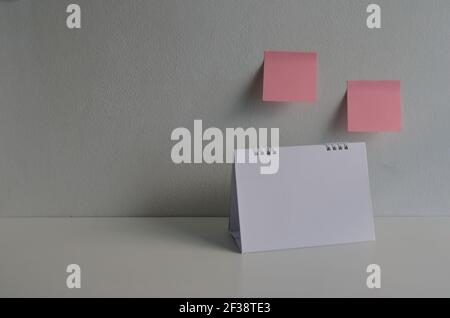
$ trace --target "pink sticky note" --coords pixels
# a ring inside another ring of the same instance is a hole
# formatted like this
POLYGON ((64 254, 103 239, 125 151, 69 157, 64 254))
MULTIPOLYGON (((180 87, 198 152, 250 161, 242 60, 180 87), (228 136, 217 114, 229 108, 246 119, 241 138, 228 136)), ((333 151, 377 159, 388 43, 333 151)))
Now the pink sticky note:
POLYGON ((290 102, 297 101, 314 102, 316 98, 317 57, 317 53, 291 52, 282 52, 266 51, 264 55, 264 72, 263 95, 263 101, 290 102))
POLYGON ((400 81, 348 81, 347 103, 348 107, 348 131, 353 132, 396 132, 401 131, 402 127, 401 94, 401 88, 400 81))

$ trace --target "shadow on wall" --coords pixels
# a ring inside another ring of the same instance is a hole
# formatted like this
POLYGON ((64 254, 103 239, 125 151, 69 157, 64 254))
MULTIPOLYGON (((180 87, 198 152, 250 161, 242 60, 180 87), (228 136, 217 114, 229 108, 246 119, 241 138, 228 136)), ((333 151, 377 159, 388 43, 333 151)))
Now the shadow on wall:
POLYGON ((371 133, 353 133, 348 132, 347 122, 348 124, 347 92, 345 94, 335 109, 335 111, 330 118, 323 135, 322 136, 319 143, 338 142, 369 142, 374 139, 375 134, 371 133))
POLYGON ((347 113, 348 115, 347 106, 347 94, 345 94, 335 110, 335 112, 331 118, 327 126, 331 132, 346 132, 347 130, 347 113))
POLYGON ((177 181, 171 181, 177 183, 176 188, 171 190, 163 191, 164 195, 149 197, 148 201, 139 202, 134 215, 145 217, 149 216, 180 217, 187 216, 210 217, 229 216, 232 166, 229 164, 215 164, 211 165, 203 164, 193 164, 188 166, 173 166, 175 176, 178 170, 184 176, 177 181), (195 178, 201 180, 201 185, 193 187, 189 176, 195 176, 195 178), (210 175, 219 174, 220 178, 211 178, 210 175), (191 170, 187 174, 185 169, 191 170))
POLYGON ((248 84, 244 89, 237 102, 233 111, 232 115, 243 116, 263 116, 269 114, 273 114, 278 113, 282 111, 292 103, 278 102, 263 102, 262 98, 263 96, 264 65, 262 63, 253 76, 250 80, 248 84))

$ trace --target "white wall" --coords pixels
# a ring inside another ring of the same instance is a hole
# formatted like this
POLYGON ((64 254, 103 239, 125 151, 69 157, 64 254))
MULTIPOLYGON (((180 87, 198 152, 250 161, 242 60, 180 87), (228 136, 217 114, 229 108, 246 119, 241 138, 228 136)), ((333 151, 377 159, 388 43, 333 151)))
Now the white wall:
POLYGON ((366 26, 366 7, 371 1, 347 0, 154 0, 82 0, 72 1, 50 0, 0 1, 0 216, 40 216, 227 215, 231 167, 227 165, 174 166, 170 158, 170 132, 181 125, 192 129, 194 119, 202 119, 205 126, 228 127, 280 127, 281 145, 315 144, 339 140, 367 142, 374 206, 376 215, 415 215, 450 214, 450 105, 450 25, 448 0, 375 0, 382 8, 382 30, 369 30, 366 26), (403 133, 351 134, 346 132, 345 106, 343 102, 348 79, 398 79, 402 81, 404 128, 403 133), (318 101, 313 105, 277 105, 260 103, 262 52, 269 49, 281 50, 317 51, 319 55, 318 101), (73 1, 82 7, 82 30, 75 31, 65 28, 65 7, 73 1))

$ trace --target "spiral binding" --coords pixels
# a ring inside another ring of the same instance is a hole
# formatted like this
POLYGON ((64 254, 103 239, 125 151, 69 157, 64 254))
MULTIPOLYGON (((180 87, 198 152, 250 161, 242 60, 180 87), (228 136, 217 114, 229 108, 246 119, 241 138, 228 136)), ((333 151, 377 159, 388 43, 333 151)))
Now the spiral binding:
MULTIPOLYGON (((329 144, 325 145, 327 151, 340 151, 349 150, 349 147, 347 143, 333 143, 329 144)), ((268 148, 259 148, 254 150, 254 155, 256 156, 271 155, 275 155, 278 153, 276 149, 272 149, 271 147, 266 147, 268 148)))
POLYGON ((255 156, 272 155, 276 155, 278 153, 276 149, 272 149, 272 147, 268 147, 266 148, 259 148, 254 150, 254 154, 255 156))
POLYGON ((329 151, 336 151, 349 150, 348 144, 344 143, 335 143, 331 144, 326 144, 326 150, 329 151))

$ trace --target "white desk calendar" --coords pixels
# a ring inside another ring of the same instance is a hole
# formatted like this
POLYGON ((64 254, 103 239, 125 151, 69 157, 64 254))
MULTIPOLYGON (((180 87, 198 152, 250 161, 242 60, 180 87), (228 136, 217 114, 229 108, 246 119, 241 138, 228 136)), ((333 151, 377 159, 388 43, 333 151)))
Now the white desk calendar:
MULTIPOLYGON (((283 249, 331 245, 375 240, 373 214, 365 143, 338 143, 334 144, 278 148, 279 162, 279 171, 274 174, 262 174, 260 168, 262 160, 257 163, 234 163, 232 181, 230 222, 229 229, 242 253, 283 249)), ((243 150, 236 150, 235 156, 249 155, 268 156, 273 155, 270 150, 243 150)))

